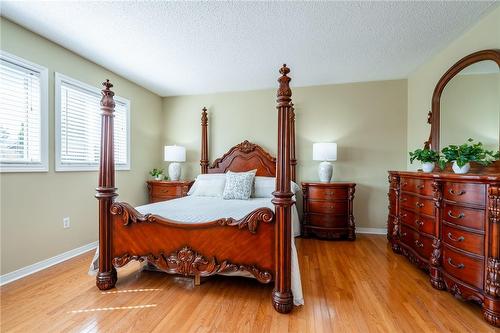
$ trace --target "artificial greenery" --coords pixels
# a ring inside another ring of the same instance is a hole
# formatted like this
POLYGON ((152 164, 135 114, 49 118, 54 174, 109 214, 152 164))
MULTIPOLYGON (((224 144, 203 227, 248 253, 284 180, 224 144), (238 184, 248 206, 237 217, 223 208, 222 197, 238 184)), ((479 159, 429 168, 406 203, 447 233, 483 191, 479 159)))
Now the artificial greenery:
POLYGON ((494 161, 500 159, 500 152, 496 152, 488 150, 486 150, 481 142, 474 143, 474 139, 469 138, 466 143, 459 146, 455 145, 450 145, 442 149, 443 158, 440 159, 439 164, 442 170, 445 168, 446 162, 451 162, 455 161, 459 167, 463 167, 465 165, 470 162, 475 162, 480 164, 486 166, 490 164, 494 161))
POLYGON ((438 162, 440 158, 439 154, 436 152, 430 149, 426 148, 422 149, 418 149, 413 152, 409 153, 410 157, 410 161, 412 164, 414 160, 417 160, 423 163, 432 162, 438 162))
POLYGON ((165 169, 157 168, 159 169, 155 168, 149 172, 150 175, 154 177, 157 177, 163 174, 164 170, 165 169))

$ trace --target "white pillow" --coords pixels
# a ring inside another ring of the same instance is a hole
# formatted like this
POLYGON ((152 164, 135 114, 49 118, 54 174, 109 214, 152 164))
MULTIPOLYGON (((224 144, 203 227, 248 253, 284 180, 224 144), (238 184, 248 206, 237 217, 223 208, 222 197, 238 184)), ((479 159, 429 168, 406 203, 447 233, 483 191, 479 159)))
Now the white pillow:
POLYGON ((229 171, 226 174, 226 181, 223 193, 223 199, 228 200, 233 199, 248 200, 252 193, 253 186, 256 170, 253 170, 249 172, 242 172, 238 173, 229 171))
POLYGON ((201 179, 197 181, 197 186, 192 196, 203 197, 221 197, 223 193, 225 186, 225 181, 221 179, 201 179))
POLYGON ((211 186, 217 189, 218 189, 222 188, 219 195, 217 196, 222 196, 222 194, 224 187, 226 179, 226 175, 223 173, 216 173, 212 174, 201 174, 197 176, 195 182, 190 189, 187 194, 188 195, 194 195, 194 194, 202 181, 206 184, 203 184, 204 188, 200 193, 204 193, 208 190, 206 188, 207 186, 206 181, 211 181, 211 186))
MULTIPOLYGON (((268 177, 256 176, 255 179, 254 191, 252 197, 259 198, 268 198, 273 197, 272 193, 276 190, 276 177, 268 177)), ((300 186, 291 180, 291 190, 294 195, 300 191, 300 186)))

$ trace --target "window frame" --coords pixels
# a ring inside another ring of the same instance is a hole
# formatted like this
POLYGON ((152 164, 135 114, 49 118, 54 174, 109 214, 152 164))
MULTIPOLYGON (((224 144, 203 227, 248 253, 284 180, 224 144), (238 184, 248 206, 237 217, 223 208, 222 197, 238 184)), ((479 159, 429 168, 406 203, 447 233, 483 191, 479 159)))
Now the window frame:
MULTIPOLYGON (((55 171, 58 172, 99 171, 99 161, 95 164, 84 164, 84 163, 72 165, 64 164, 61 163, 61 87, 61 82, 66 82, 77 87, 94 92, 101 95, 101 90, 93 86, 77 80, 61 73, 55 72, 55 99, 54 103, 55 107, 55 171)), ((131 103, 128 99, 115 95, 114 98, 115 101, 126 105, 126 110, 127 136, 126 140, 127 150, 127 160, 126 164, 115 164, 115 170, 122 171, 127 171, 131 170, 131 141, 130 136, 131 132, 130 123, 130 111, 131 103)))
POLYGON ((40 74, 40 163, 12 163, 0 162, 0 173, 33 172, 49 172, 49 140, 48 133, 49 129, 48 100, 48 68, 32 62, 3 50, 0 50, 0 58, 5 60, 15 65, 40 74))

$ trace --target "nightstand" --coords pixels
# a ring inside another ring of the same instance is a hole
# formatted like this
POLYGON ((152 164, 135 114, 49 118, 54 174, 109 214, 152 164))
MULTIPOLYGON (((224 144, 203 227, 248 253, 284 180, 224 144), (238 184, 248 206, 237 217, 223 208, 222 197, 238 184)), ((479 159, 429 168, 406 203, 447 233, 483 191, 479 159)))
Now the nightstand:
POLYGON ((346 238, 350 240, 354 240, 356 236, 353 212, 353 203, 356 183, 333 182, 331 183, 309 182, 302 182, 304 215, 301 227, 302 235, 306 237, 313 235, 320 238, 333 239, 346 238))
POLYGON ((147 184, 149 192, 149 202, 152 203, 156 202, 169 200, 186 196, 188 192, 194 181, 147 181, 147 184))

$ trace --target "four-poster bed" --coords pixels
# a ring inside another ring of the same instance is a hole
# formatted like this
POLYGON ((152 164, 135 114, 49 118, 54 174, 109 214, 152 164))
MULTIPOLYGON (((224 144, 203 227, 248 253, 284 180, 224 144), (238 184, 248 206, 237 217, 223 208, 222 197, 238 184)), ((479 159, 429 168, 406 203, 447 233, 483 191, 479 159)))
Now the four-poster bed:
MULTIPOLYGON (((132 260, 145 261, 168 273, 194 276, 197 285, 202 277, 224 273, 248 273, 262 283, 274 282, 272 297, 273 306, 278 312, 287 313, 293 309, 292 279, 292 256, 296 263, 295 248, 292 243, 292 207, 294 203, 290 180, 295 180, 295 117, 291 96, 289 68, 284 65, 280 70, 279 87, 277 92, 278 130, 277 158, 273 157, 258 145, 245 141, 233 147, 210 165, 208 154, 208 124, 207 109, 203 109, 201 121, 202 129, 202 140, 200 165, 202 174, 249 171, 256 169, 256 176, 276 177, 276 184, 271 207, 262 207, 251 210, 243 217, 238 219, 227 217, 200 223, 187 223, 166 218, 160 215, 141 213, 125 202, 115 202, 116 195, 113 143, 113 115, 115 103, 113 99, 112 84, 108 81, 103 83, 101 106, 102 114, 101 153, 99 180, 96 197, 99 202, 99 257, 96 284, 99 289, 106 290, 114 287, 117 280, 116 268, 124 265, 132 260)), ((293 269, 298 274, 298 264, 293 269)))

